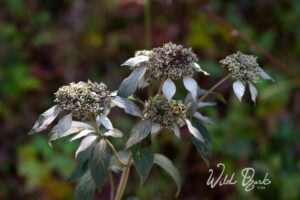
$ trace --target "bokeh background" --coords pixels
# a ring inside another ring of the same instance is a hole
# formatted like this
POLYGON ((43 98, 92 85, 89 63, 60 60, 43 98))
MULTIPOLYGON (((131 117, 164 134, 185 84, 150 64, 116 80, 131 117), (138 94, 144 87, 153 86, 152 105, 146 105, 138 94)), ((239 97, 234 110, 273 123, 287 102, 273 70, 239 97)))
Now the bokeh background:
MULTIPOLYGON (((120 63, 133 56, 135 50, 146 48, 147 43, 154 47, 170 41, 192 47, 199 57, 200 66, 213 75, 205 77, 200 74, 196 77, 201 88, 208 88, 227 74, 218 64, 219 59, 238 50, 256 55, 261 66, 278 81, 277 85, 262 80, 257 86, 259 93, 258 102, 254 106, 247 93, 241 104, 233 95, 230 81, 225 82, 217 90, 224 95, 225 102, 211 98, 219 104, 214 108, 205 108, 201 112, 212 117, 217 124, 217 127, 206 126, 212 136, 213 152, 210 167, 216 169, 216 164, 222 162, 226 164, 226 172, 239 174, 244 167, 255 167, 258 177, 268 173, 272 183, 263 190, 244 191, 240 184, 210 189, 206 184, 209 169, 191 144, 191 140, 183 138, 180 142, 169 134, 161 134, 158 140, 153 142, 153 149, 171 158, 179 169, 183 178, 183 189, 178 199, 187 200, 210 199, 275 199, 292 200, 300 199, 300 135, 299 131, 300 97, 299 85, 300 81, 300 0, 207 1, 187 0, 151 0, 151 15, 147 14, 144 0, 25 0, 0 0, 0 200, 40 200, 73 199, 75 183, 66 182, 75 164, 74 153, 77 143, 52 148, 48 146, 47 134, 34 136, 26 135, 39 115, 53 104, 53 93, 62 85, 70 82, 90 79, 107 83, 111 90, 116 90, 122 79, 129 74, 128 68, 120 67, 120 63), (144 25, 151 21, 151 30, 144 25)), ((134 196, 144 200, 160 200, 173 199, 176 188, 170 177, 158 167, 154 167, 144 185, 140 187, 136 172, 132 172, 125 197, 134 196)), ((126 117, 118 110, 112 112, 113 123, 127 134, 136 119, 126 117)), ((108 199, 109 189, 108 183, 101 194, 96 195, 95 199, 108 199)), ((184 95, 186 91, 182 90, 178 92, 184 95)))

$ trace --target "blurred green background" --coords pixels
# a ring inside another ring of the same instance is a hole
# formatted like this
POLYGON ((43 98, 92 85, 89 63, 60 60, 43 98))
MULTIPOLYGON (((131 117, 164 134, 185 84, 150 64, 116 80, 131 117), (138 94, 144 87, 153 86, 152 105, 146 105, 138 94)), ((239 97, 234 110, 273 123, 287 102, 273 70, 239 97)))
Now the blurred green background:
MULTIPOLYGON (((212 138, 213 152, 210 168, 215 168, 218 162, 226 163, 226 172, 239 174, 244 167, 255 167, 258 177, 268 173, 272 183, 263 190, 256 189, 247 193, 240 185, 217 187, 212 189, 206 185, 209 169, 193 147, 190 140, 184 138, 180 142, 169 134, 161 134, 158 140, 154 141, 153 148, 171 158, 179 169, 183 178, 183 189, 178 199, 187 200, 212 199, 275 199, 292 200, 300 199, 300 93, 299 89, 300 81, 300 0, 261 0, 243 1, 154 0, 151 2, 152 46, 158 46, 170 41, 192 47, 199 57, 200 66, 213 75, 205 77, 201 75, 196 77, 201 88, 209 88, 227 73, 219 67, 218 60, 238 50, 256 55, 261 66, 278 81, 277 86, 267 81, 261 81, 257 86, 259 92, 258 103, 254 105, 247 94, 241 103, 232 95, 231 82, 226 82, 217 89, 223 93, 227 103, 218 101, 218 107, 202 109, 203 114, 212 116, 218 127, 207 126, 212 138)), ((25 0, 0 0, 0 200, 41 200, 72 199, 75 184, 66 181, 75 165, 74 157, 75 143, 64 146, 48 147, 47 135, 26 136, 40 113, 53 105, 53 93, 62 85, 70 82, 90 79, 107 83, 111 90, 116 90, 122 79, 129 75, 129 69, 118 66, 124 61, 134 55, 134 51, 145 48, 145 39, 147 35, 144 22, 144 10, 145 2, 141 0, 25 0)), ((173 199, 176 188, 170 177, 157 167, 154 167, 144 185, 140 187, 136 172, 132 172, 125 197, 134 196, 144 200, 160 200, 173 199)), ((114 110, 112 116, 115 126, 128 133, 136 118, 126 118, 120 111, 114 110)), ((109 199, 109 183, 102 193, 96 195, 95 199, 109 199)))

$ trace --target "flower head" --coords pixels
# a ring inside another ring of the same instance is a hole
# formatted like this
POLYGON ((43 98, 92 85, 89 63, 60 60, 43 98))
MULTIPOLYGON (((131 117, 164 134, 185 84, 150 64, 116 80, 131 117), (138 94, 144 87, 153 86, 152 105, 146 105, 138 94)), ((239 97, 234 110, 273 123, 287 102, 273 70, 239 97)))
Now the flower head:
POLYGON ((192 76, 195 71, 196 73, 196 69, 193 64, 198 61, 198 57, 194 54, 190 48, 185 48, 181 45, 177 45, 170 42, 165 44, 161 47, 156 48, 152 49, 151 53, 149 56, 149 69, 147 74, 150 78, 158 80, 164 78, 170 78, 174 80, 183 78, 185 76, 192 76))
POLYGON ((75 118, 80 119, 87 119, 89 114, 93 113, 97 115, 101 115, 105 113, 109 109, 111 98, 111 93, 105 89, 108 87, 103 83, 98 83, 89 81, 87 82, 70 83, 69 85, 61 87, 55 94, 55 102, 59 104, 62 109, 66 111, 71 112, 75 118))
POLYGON ((144 118, 149 119, 153 122, 157 123, 166 128, 172 130, 176 127, 182 122, 186 119, 186 113, 187 109, 185 105, 181 101, 177 100, 172 100, 168 101, 164 96, 160 95, 157 95, 151 98, 146 102, 144 112, 143 110, 144 116, 144 118))
POLYGON ((256 60, 258 58, 252 55, 246 55, 240 52, 238 52, 228 56, 224 59, 220 61, 221 64, 227 67, 230 72, 232 73, 232 77, 245 83, 249 82, 256 83, 258 82, 260 73, 259 66, 259 65, 256 60))

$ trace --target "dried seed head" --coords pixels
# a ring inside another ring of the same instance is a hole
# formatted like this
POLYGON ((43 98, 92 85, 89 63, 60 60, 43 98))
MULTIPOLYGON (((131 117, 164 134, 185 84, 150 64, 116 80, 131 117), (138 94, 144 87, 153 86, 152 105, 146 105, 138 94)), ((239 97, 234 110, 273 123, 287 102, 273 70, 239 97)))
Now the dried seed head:
POLYGON ((235 79, 242 81, 243 83, 250 82, 254 83, 258 82, 259 78, 259 66, 256 60, 257 58, 251 55, 246 55, 240 52, 236 53, 228 56, 224 59, 219 62, 224 66, 227 67, 230 72, 232 73, 232 77, 235 79))
POLYGON ((187 109, 185 105, 181 101, 177 100, 172 100, 168 101, 164 96, 160 95, 155 95, 157 96, 152 97, 146 102, 144 112, 143 110, 144 118, 149 119, 153 122, 155 123, 159 123, 160 124, 166 128, 171 130, 176 126, 180 124, 186 117, 186 113, 187 109))
POLYGON ((174 44, 170 42, 163 45, 163 47, 154 48, 149 55, 149 59, 148 63, 149 63, 147 74, 146 74, 149 78, 158 80, 164 78, 170 78, 174 80, 183 78, 185 76, 191 76, 198 70, 194 66, 194 62, 197 62, 198 58, 192 51, 190 48, 184 48, 183 46, 174 44))
POLYGON ((71 83, 66 86, 62 86, 55 94, 55 102, 59 104, 65 111, 72 112, 73 116, 78 119, 82 120, 87 119, 89 114, 93 113, 96 115, 100 115, 105 113, 109 109, 111 98, 111 93, 105 89, 108 87, 103 83, 98 83, 90 81, 86 82, 71 83))

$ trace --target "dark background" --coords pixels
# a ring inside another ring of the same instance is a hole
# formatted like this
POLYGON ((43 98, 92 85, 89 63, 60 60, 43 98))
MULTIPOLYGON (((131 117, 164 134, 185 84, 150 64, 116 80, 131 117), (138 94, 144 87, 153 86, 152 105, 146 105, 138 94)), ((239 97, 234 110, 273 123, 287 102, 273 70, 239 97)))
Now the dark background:
MULTIPOLYGON (((227 174, 236 173, 236 178, 240 180, 239 173, 245 167, 255 167, 258 178, 263 178, 264 174, 268 173, 272 183, 264 189, 245 192, 241 185, 217 187, 212 189, 205 185, 209 175, 208 168, 194 148, 190 145, 191 141, 185 138, 180 142, 170 134, 164 133, 153 143, 153 149, 171 158, 179 169, 183 178, 182 191, 178 199, 188 200, 211 199, 300 199, 300 137, 299 132, 300 94, 299 90, 300 78, 299 74, 300 36, 300 0, 205 1, 189 0, 183 1, 152 0, 151 24, 152 47, 159 46, 170 41, 192 47, 199 58, 200 66, 213 75, 205 77, 200 74, 196 77, 201 88, 209 88, 227 74, 219 65, 218 61, 227 55, 239 51, 256 55, 261 66, 278 81, 277 86, 267 81, 262 81, 256 85, 259 92, 257 104, 252 104, 248 92, 241 103, 233 95, 230 81, 226 82, 217 89, 224 95, 227 103, 218 102, 218 107, 202 109, 203 114, 212 116, 218 127, 207 126, 212 136, 213 154, 210 167, 215 169, 218 162, 226 163, 227 174)), ((0 7, 0 199, 52 200, 73 198, 75 184, 66 181, 75 165, 74 150, 78 144, 71 144, 49 148, 46 134, 34 136, 26 135, 39 115, 53 104, 53 94, 60 86, 70 82, 90 79, 107 83, 111 90, 116 90, 122 79, 129 74, 128 68, 119 65, 133 55, 135 50, 145 48, 146 35, 144 19, 144 0, 25 0, 0 0, 0 7)), ((136 196, 141 199, 158 200, 173 199, 176 188, 170 177, 157 167, 154 167, 149 177, 141 188, 135 171, 131 174, 125 197, 136 196)), ((136 118, 127 118, 118 111, 113 111, 112 118, 115 126, 128 133, 136 118)), ((109 195, 108 184, 101 195, 97 194, 97 199, 107 199, 109 195)))

